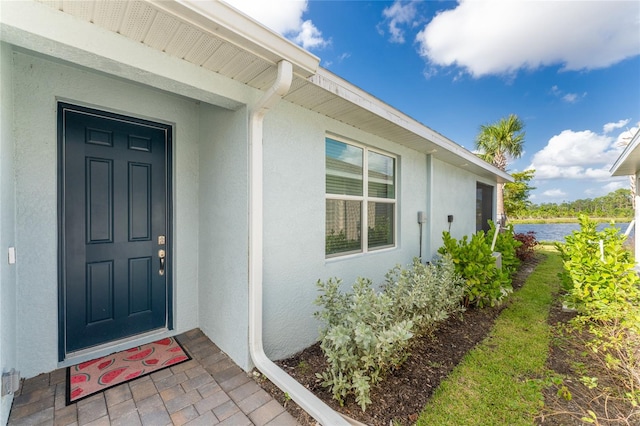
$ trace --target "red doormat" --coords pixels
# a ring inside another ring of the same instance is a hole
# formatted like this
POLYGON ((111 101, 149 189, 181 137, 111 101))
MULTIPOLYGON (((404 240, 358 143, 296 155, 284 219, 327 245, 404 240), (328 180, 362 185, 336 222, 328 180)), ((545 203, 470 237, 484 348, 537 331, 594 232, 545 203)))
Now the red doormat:
POLYGON ((190 357, 175 338, 171 337, 116 353, 67 368, 66 405, 70 404, 119 384, 150 374, 191 359, 190 357))

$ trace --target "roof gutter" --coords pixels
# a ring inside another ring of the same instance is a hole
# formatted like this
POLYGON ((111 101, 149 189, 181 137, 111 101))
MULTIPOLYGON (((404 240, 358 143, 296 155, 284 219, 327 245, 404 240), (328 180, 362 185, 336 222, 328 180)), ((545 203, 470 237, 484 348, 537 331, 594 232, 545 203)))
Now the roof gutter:
POLYGON ((270 360, 264 352, 262 336, 263 261, 263 123, 265 115, 289 91, 293 77, 293 68, 290 62, 282 60, 278 63, 278 71, 276 81, 250 109, 249 118, 249 139, 250 147, 249 170, 249 295, 249 349, 252 360, 256 367, 277 386, 285 392, 302 408, 323 425, 349 425, 347 421, 270 360))

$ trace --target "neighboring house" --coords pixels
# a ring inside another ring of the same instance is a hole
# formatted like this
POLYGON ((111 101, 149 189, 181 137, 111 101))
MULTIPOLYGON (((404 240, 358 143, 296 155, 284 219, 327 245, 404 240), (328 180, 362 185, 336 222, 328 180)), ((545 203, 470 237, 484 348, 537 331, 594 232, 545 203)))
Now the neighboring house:
MULTIPOLYGON (((27 377, 198 327, 243 369, 250 370, 263 349, 272 360, 288 356, 316 342, 319 325, 313 317, 317 280, 336 276, 351 284, 358 275, 380 281, 394 264, 408 264, 420 251, 428 261, 441 245, 441 233, 449 228, 455 237, 471 234, 494 216, 496 184, 512 181, 510 176, 477 158, 474 154, 319 66, 319 59, 226 5, 217 1, 149 2, 4 1, 0 3, 1 38, 0 51, 0 341, 0 370, 16 369, 27 377), (426 224, 418 225, 418 212, 425 212, 426 224), (15 247, 15 261, 5 261, 15 247)), ((12 398, 1 397, 0 424, 7 420, 12 398)))
POLYGON ((638 244, 638 238, 640 235, 637 228, 640 223, 640 202, 639 195, 637 191, 640 175, 640 130, 638 130, 623 151, 610 170, 611 176, 631 176, 635 181, 636 193, 632 195, 635 196, 635 210, 634 214, 635 226, 635 240, 634 245, 635 249, 636 268, 640 267, 640 244, 638 244))

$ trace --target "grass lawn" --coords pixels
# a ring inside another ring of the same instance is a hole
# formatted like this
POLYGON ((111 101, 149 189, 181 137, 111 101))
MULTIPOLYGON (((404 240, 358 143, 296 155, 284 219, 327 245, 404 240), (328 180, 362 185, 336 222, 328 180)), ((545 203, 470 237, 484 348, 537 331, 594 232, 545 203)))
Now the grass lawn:
POLYGON ((546 247, 541 250, 546 257, 531 274, 521 289, 512 295, 508 306, 500 315, 491 334, 479 345, 469 353, 440 386, 416 422, 419 426, 448 425, 464 426, 469 425, 532 425, 543 401, 541 381, 531 379, 544 377, 550 339, 550 328, 547 323, 550 306, 559 285, 557 275, 562 269, 561 257, 552 247, 546 247))

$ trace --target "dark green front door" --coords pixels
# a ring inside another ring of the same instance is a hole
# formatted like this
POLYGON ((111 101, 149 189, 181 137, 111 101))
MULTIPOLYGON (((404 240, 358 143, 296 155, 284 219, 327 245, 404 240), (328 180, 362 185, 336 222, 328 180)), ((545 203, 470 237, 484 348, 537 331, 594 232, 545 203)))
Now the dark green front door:
POLYGON ((60 103, 58 108, 60 163, 60 282, 61 360, 65 354, 153 330, 169 326, 169 279, 170 275, 169 230, 169 158, 171 138, 170 126, 60 103))

